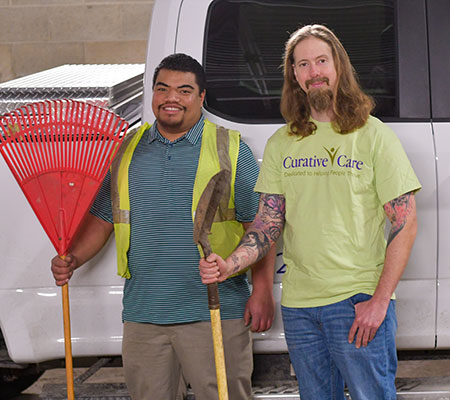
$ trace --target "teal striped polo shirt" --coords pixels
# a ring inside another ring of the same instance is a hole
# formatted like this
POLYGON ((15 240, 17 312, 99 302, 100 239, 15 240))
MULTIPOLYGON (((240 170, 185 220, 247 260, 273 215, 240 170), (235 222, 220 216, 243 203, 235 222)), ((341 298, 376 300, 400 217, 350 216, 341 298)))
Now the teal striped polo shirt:
MULTIPOLYGON (((204 121, 204 116, 182 137, 172 143, 160 134, 155 124, 145 132, 134 153, 130 168, 131 243, 128 254, 131 279, 125 280, 122 318, 126 321, 145 323, 168 324, 210 320, 206 286, 202 284, 198 269, 199 255, 196 245, 193 241, 193 225, 191 213, 193 189, 200 151, 204 121)), ((257 210, 260 195, 253 191, 259 171, 258 166, 249 147, 241 140, 239 150, 235 188, 236 218, 242 222, 252 222, 257 210)), ((245 274, 219 284, 222 319, 242 318, 250 288, 245 274)), ((96 216, 112 223, 110 178, 108 174, 90 211, 96 216)))

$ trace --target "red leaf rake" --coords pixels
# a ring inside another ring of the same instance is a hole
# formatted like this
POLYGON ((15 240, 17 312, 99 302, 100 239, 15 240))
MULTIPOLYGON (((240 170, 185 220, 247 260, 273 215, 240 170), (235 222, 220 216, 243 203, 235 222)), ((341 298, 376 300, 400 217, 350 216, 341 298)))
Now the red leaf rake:
MULTIPOLYGON (((70 100, 53 100, 28 104, 0 117, 0 151, 44 229, 59 255, 64 257, 83 218, 89 209, 95 197, 128 128, 128 122, 108 110, 82 102, 70 100)), ((62 287, 67 388, 68 399, 74 399, 68 284, 62 287)))

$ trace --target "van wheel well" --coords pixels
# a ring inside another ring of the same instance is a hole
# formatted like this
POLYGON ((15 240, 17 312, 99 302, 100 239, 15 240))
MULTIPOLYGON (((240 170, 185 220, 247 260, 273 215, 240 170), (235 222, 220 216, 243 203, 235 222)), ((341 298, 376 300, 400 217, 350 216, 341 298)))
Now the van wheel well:
POLYGON ((10 359, 3 336, 0 329, 0 388, 1 398, 6 400, 16 396, 28 387, 32 385, 42 374, 45 370, 40 369, 38 364, 30 364, 20 365, 15 363, 10 359))

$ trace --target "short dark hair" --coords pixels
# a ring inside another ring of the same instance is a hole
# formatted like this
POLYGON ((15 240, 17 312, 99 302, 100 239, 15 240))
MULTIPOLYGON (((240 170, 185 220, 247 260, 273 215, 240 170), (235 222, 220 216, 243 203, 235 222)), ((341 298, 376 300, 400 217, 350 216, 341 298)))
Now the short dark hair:
POLYGON ((186 72, 190 72, 194 74, 196 79, 196 82, 199 87, 200 94, 206 89, 206 77, 205 72, 203 68, 199 62, 192 57, 188 55, 181 53, 175 53, 177 54, 172 54, 164 58, 155 69, 153 77, 153 87, 155 86, 156 80, 160 70, 164 69, 168 70, 186 72))

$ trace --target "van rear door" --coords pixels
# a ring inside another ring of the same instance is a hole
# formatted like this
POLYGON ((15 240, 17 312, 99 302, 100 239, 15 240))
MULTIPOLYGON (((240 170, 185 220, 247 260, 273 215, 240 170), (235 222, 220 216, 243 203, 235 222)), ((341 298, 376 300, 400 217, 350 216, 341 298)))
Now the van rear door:
POLYGON ((438 231, 438 246, 437 327, 437 348, 450 348, 450 342, 450 76, 449 72, 450 60, 450 47, 449 43, 450 33, 449 17, 450 13, 450 2, 443 0, 427 1, 428 27, 429 39, 431 100, 432 112, 432 127, 436 144, 436 154, 438 193, 438 202, 439 206, 438 213, 439 218, 438 231))

